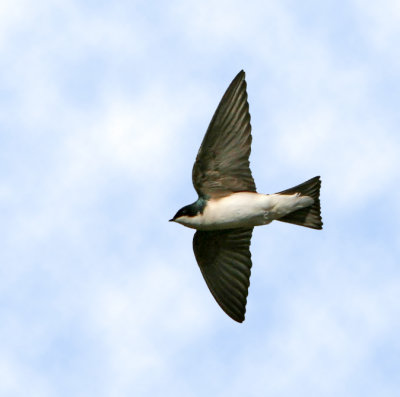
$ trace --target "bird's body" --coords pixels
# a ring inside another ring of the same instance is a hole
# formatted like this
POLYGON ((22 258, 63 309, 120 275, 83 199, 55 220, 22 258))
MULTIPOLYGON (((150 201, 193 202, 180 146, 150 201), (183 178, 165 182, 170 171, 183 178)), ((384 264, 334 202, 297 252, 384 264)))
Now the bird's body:
POLYGON ((195 216, 183 216, 176 220, 179 223, 190 228, 207 231, 228 229, 245 227, 248 228, 258 226, 265 225, 294 211, 310 206, 314 200, 310 197, 304 197, 297 193, 291 195, 269 194, 261 194, 253 192, 239 192, 223 197, 207 200, 203 210, 198 212, 195 216))
POLYGON ((198 194, 198 198, 195 202, 180 209, 171 220, 196 230, 193 241, 194 254, 204 278, 212 294, 222 309, 235 321, 242 322, 245 315, 251 267, 250 241, 254 227, 268 224, 276 220, 316 229, 322 229, 319 194, 321 182, 318 176, 294 187, 274 194, 258 194, 249 165, 249 157, 251 149, 251 130, 249 109, 246 89, 245 74, 242 70, 232 82, 225 93, 211 121, 199 150, 192 172, 193 185, 198 194))

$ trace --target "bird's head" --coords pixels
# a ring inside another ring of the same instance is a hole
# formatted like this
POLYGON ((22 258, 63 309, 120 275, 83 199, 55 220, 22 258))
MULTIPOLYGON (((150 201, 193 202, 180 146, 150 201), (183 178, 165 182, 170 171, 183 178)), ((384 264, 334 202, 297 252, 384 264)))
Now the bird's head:
POLYGON ((206 205, 207 199, 205 198, 199 198, 197 201, 189 205, 182 207, 175 215, 170 221, 176 222, 189 227, 194 227, 202 222, 200 218, 203 212, 206 205))
POLYGON ((179 223, 186 223, 185 221, 198 215, 199 213, 198 209, 193 205, 195 204, 191 204, 181 208, 174 216, 170 221, 176 222, 179 223))

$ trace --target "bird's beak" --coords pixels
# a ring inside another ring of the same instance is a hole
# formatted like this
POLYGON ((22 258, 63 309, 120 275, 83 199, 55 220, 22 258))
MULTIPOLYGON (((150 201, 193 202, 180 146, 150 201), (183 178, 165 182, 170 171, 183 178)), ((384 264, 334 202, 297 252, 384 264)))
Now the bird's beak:
POLYGON ((174 219, 170 219, 169 222, 175 221, 174 220, 174 219))

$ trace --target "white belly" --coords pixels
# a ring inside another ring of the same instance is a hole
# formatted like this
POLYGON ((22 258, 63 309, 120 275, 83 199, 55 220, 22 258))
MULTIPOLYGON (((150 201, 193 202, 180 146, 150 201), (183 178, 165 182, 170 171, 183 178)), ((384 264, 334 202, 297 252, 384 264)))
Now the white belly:
POLYGON ((290 213, 298 209, 313 205, 313 199, 309 197, 302 197, 298 195, 285 195, 273 194, 269 195, 247 192, 240 192, 218 199, 213 199, 209 200, 202 214, 194 218, 192 224, 187 226, 202 230, 213 230, 243 227, 251 227, 268 224, 272 221, 290 213))

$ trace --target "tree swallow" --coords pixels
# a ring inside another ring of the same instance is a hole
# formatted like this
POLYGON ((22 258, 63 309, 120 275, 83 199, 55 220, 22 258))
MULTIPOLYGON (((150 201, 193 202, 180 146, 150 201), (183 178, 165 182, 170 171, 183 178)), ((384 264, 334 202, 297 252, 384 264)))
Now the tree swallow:
POLYGON ((180 209, 171 220, 196 230, 193 241, 194 255, 209 289, 217 302, 227 315, 237 322, 244 322, 252 261, 251 263, 250 242, 254 226, 269 224, 276 220, 316 229, 322 229, 322 223, 319 198, 321 182, 318 176, 292 188, 273 194, 261 194, 256 192, 256 188, 249 165, 249 157, 251 149, 251 130, 249 108, 246 89, 245 73, 242 69, 234 79, 223 96, 213 116, 197 155, 192 172, 193 185, 198 195, 197 201, 180 209))

